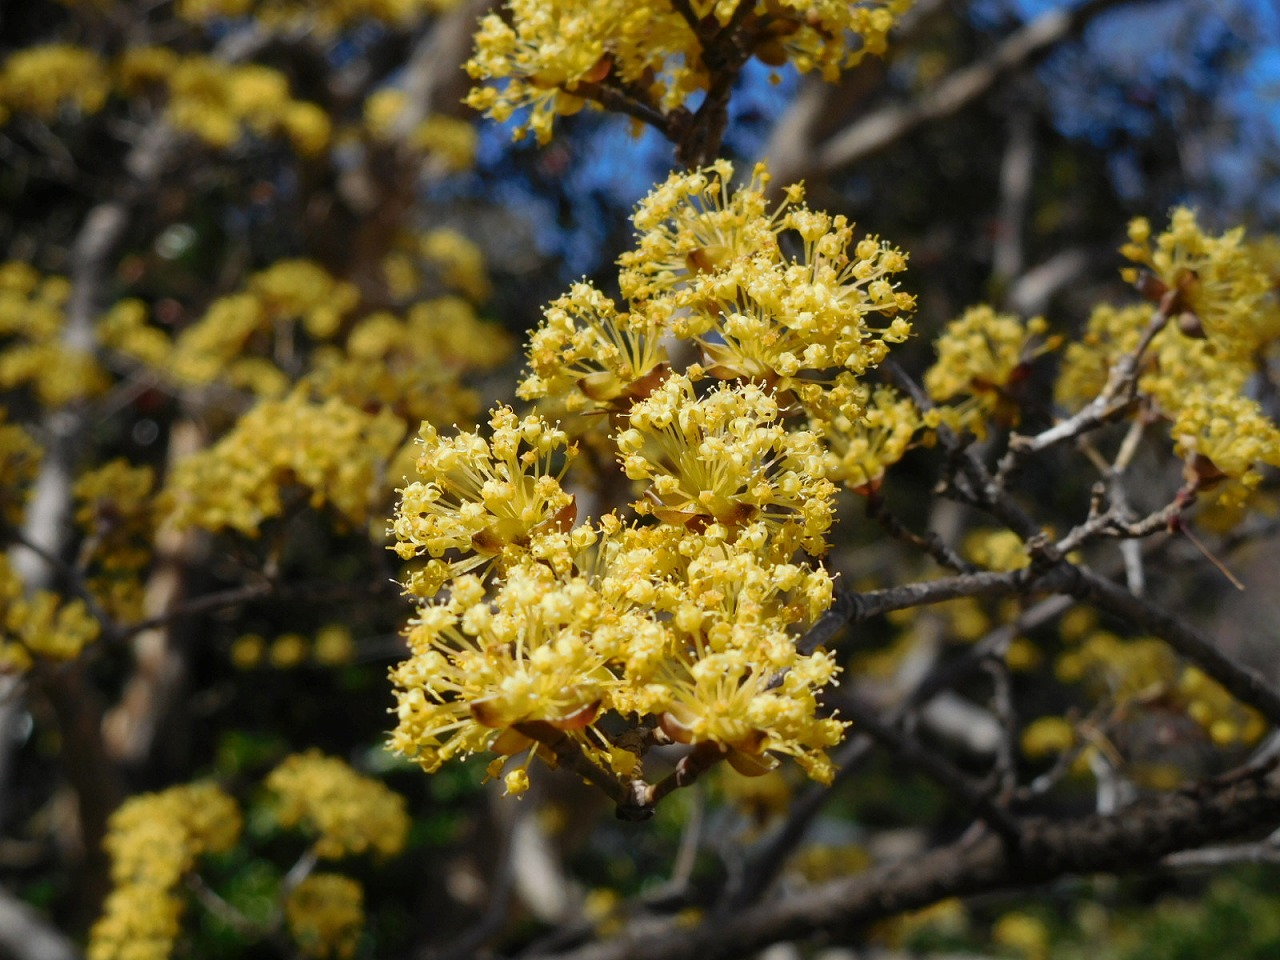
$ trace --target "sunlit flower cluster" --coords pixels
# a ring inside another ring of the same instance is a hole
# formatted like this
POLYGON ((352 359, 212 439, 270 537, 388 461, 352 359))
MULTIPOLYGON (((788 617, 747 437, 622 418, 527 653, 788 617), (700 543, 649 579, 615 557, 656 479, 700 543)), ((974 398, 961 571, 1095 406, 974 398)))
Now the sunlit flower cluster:
POLYGON ((1226 477, 1239 482, 1220 494, 1221 498, 1238 501, 1260 482, 1261 477, 1255 468, 1262 464, 1280 468, 1280 428, 1264 414, 1256 401, 1237 394, 1225 394, 1196 386, 1190 387, 1171 429, 1177 453, 1193 459, 1190 468, 1194 479, 1207 489, 1226 477), (1196 462, 1203 457, 1208 463, 1196 462))
POLYGON ((168 960, 178 935, 184 903, 176 888, 202 855, 224 852, 237 843, 242 823, 236 803, 213 784, 194 784, 129 798, 111 817, 104 846, 111 859, 111 877, 114 887, 105 904, 102 917, 93 925, 86 954, 88 960, 168 960))
POLYGON ((497 562, 504 570, 531 553, 541 556, 574 524, 574 498, 561 487, 559 478, 576 451, 564 431, 536 416, 518 417, 508 408, 498 408, 491 412, 489 439, 476 432, 444 437, 430 423, 423 423, 420 434, 424 449, 417 462, 418 479, 404 488, 394 522, 397 553, 404 559, 426 556, 430 560, 411 582, 413 591, 429 597, 451 577, 497 562))
POLYGON ((563 409, 614 411, 651 393, 665 376, 673 343, 682 340, 698 352, 700 362, 689 367, 689 377, 755 382, 775 396, 783 413, 808 411, 814 431, 823 432, 831 420, 859 421, 866 394, 858 379, 881 362, 892 345, 906 339, 912 329, 903 314, 914 306, 914 297, 899 290, 893 276, 906 268, 905 255, 872 236, 857 240, 845 219, 808 210, 800 186, 788 187, 785 200, 771 210, 765 194, 769 174, 759 165, 748 184, 732 189, 733 165, 719 160, 711 168, 686 174, 674 173, 641 201, 633 218, 639 235, 636 248, 620 257, 620 287, 631 308, 621 312, 607 296, 583 283, 549 307, 529 347, 531 374, 521 385, 522 397, 554 399, 563 409), (791 234, 798 242, 801 256, 793 260, 783 255, 780 237, 791 234))
POLYGON ((317 856, 330 860, 367 853, 388 856, 401 852, 406 841, 409 823, 403 798, 378 781, 358 774, 344 762, 314 750, 288 757, 267 776, 265 786, 276 798, 276 817, 284 828, 302 826, 315 836, 313 848, 317 856))
POLYGON ((826 417, 816 419, 815 427, 825 441, 827 462, 826 475, 831 479, 857 492, 868 493, 878 490, 887 469, 900 460, 911 446, 924 425, 922 416, 914 403, 887 386, 877 386, 859 416, 850 417, 844 410, 838 410, 826 417))
MULTIPOLYGON (((555 116, 577 113, 603 82, 638 95, 662 110, 682 107, 694 93, 707 90, 712 78, 701 55, 706 25, 728 28, 740 4, 721 0, 695 0, 687 6, 702 26, 697 29, 668 2, 625 3, 620 0, 556 0, 508 0, 504 13, 485 16, 476 35, 476 52, 467 66, 473 79, 495 81, 497 85, 474 88, 467 102, 502 122, 521 109, 528 112, 516 135, 532 131, 542 143, 549 139, 555 116)), ((817 71, 830 81, 869 54, 883 53, 887 33, 911 0, 880 0, 854 4, 820 0, 755 3, 745 17, 737 16, 738 42, 764 63, 776 66, 789 62, 802 72, 817 71)))
MULTIPOLYGON (((333 397, 363 410, 390 409, 406 423, 431 422, 474 422, 481 405, 476 393, 462 384, 463 375, 492 368, 505 361, 510 353, 510 341, 503 331, 478 319, 473 308, 460 298, 450 297, 418 303, 409 309, 403 319, 388 312, 376 312, 361 319, 352 328, 343 347, 327 346, 318 350, 305 381, 319 396, 333 397)), ((411 459, 389 471, 389 476, 396 482, 412 469, 411 459)))
POLYGON ((387 87, 374 92, 366 99, 363 111, 363 122, 369 137, 376 143, 397 143, 422 153, 444 173, 458 172, 473 167, 479 136, 470 122, 443 114, 431 114, 415 122, 407 93, 399 88, 387 87))
POLYGON ((479 578, 470 574, 451 581, 449 600, 422 608, 407 634, 414 656, 395 669, 399 723, 391 744, 431 772, 454 756, 486 751, 500 754, 492 773, 502 771, 502 757, 526 755, 505 777, 509 793, 527 789, 527 764, 541 749, 528 725, 538 723, 580 739, 586 752, 621 776, 638 774, 641 760, 634 749, 610 739, 596 722, 607 716, 638 714, 660 717, 671 738, 683 743, 719 743, 734 763, 759 773, 772 764, 765 751, 794 754, 814 775, 825 779, 831 773, 823 751, 841 738, 843 723, 815 718, 815 691, 830 680, 836 667, 827 655, 799 656, 787 626, 808 622, 830 603, 831 583, 825 573, 797 564, 768 564, 758 553, 767 534, 757 525, 733 543, 679 526, 625 527, 610 515, 600 523, 597 541, 564 576, 539 563, 515 566, 490 595, 479 578))
POLYGON ((175 128, 194 135, 210 147, 224 149, 231 147, 247 134, 265 138, 282 133, 304 157, 314 155, 328 147, 332 132, 329 115, 316 104, 295 100, 291 97, 287 78, 279 71, 257 64, 232 65, 207 56, 193 55, 179 58, 166 79, 169 95, 166 115, 175 128))
MULTIPOLYGON (((473 304, 482 304, 490 297, 491 289, 481 250, 474 242, 455 230, 441 228, 418 234, 405 232, 397 238, 383 263, 383 269, 391 294, 398 299, 406 300, 428 296, 437 296, 443 291, 460 294, 473 304)), ((494 339, 502 340, 501 336, 494 330, 494 339)))
POLYGON ((801 654, 796 639, 832 602, 832 579, 813 559, 824 555, 834 516, 835 478, 856 487, 873 483, 904 453, 921 425, 917 410, 885 387, 874 392, 859 382, 911 328, 901 315, 914 304, 890 278, 906 266, 903 255, 872 237, 857 242, 847 222, 808 210, 797 187, 775 208, 765 200, 763 167, 740 191, 731 189, 732 166, 721 162, 708 170, 670 177, 637 209, 638 249, 620 260, 625 311, 591 284, 579 283, 548 307, 528 346, 529 370, 518 392, 542 405, 542 417, 496 408, 488 430, 447 435, 424 423, 415 480, 404 488, 393 528, 409 592, 424 598, 407 632, 412 656, 393 671, 398 701, 393 746, 431 772, 455 756, 496 753, 489 769, 513 794, 526 791, 533 758, 556 762, 555 738, 569 738, 590 761, 623 781, 642 777, 649 741, 637 738, 636 724, 649 717, 665 740, 718 754, 740 771, 760 776, 786 755, 823 782, 834 774, 826 753, 843 736, 844 722, 819 710, 818 692, 835 680, 836 663, 825 651, 801 654), (602 512, 595 520, 577 516, 582 495, 602 512), (783 255, 783 234, 795 234, 798 260, 783 255), (571 415, 562 426, 548 419, 552 411, 571 415))
POLYGON ((723 527, 731 538, 748 525, 759 522, 769 531, 769 553, 782 562, 801 549, 816 556, 826 553, 825 535, 833 520, 833 485, 824 475, 825 457, 816 436, 806 431, 787 431, 780 422, 777 400, 757 384, 719 387, 700 397, 687 377, 676 374, 631 408, 627 416, 630 426, 616 437, 621 465, 628 478, 647 483, 644 497, 633 505, 639 515, 653 514, 665 522, 684 525, 701 532, 714 523, 723 527))
POLYGON ((1240 229, 1215 238, 1203 232, 1190 210, 1175 209, 1169 229, 1152 240, 1150 224, 1140 218, 1130 223, 1130 241, 1123 253, 1153 272, 1141 278, 1133 267, 1124 272, 1155 305, 1097 306, 1080 340, 1068 346, 1056 387, 1056 399, 1069 410, 1084 406, 1104 389, 1113 368, 1154 330, 1139 363, 1136 396, 1141 400, 1140 415, 1156 414, 1167 424, 1176 454, 1186 460, 1186 478, 1200 490, 1212 490, 1218 503, 1237 508, 1261 479, 1259 467, 1280 462, 1280 430, 1250 393, 1252 380, 1268 346, 1280 336, 1280 305, 1276 304, 1265 245, 1245 243, 1240 229))

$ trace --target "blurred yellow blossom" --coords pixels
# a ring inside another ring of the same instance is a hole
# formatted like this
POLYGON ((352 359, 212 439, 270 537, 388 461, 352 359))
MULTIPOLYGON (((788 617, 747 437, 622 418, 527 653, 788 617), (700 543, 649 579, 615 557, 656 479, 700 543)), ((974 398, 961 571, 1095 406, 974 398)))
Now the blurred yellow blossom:
MULTIPOLYGON (((1169 228, 1152 239, 1150 223, 1144 218, 1134 219, 1129 226, 1129 243, 1120 249, 1127 258, 1153 272, 1155 283, 1147 285, 1148 298, 1164 303, 1188 334, 1213 337, 1224 351, 1243 356, 1253 353, 1265 338, 1276 334, 1274 310, 1264 310, 1264 299, 1270 292, 1271 282, 1244 242, 1244 229, 1237 228, 1217 237, 1203 232, 1193 211, 1180 206, 1172 211, 1169 228)), ((1132 282, 1138 281, 1138 270, 1129 267, 1123 274, 1132 282)))
POLYGON ((980 437, 985 436, 988 417, 1005 426, 1018 424, 1020 412, 1017 386, 1029 374, 1029 364, 1038 356, 1057 347, 1061 338, 1047 336, 1047 323, 1039 317, 1026 321, 1010 314, 997 314, 990 306, 972 307, 949 324, 935 343, 938 360, 925 372, 924 385, 934 402, 955 404, 938 408, 942 420, 954 429, 970 431, 980 437))
POLYGON ((288 757, 267 776, 265 785, 276 797, 276 817, 285 828, 303 825, 315 835, 314 851, 321 858, 334 859, 371 852, 381 856, 393 855, 403 850, 409 825, 404 799, 381 783, 357 773, 343 761, 313 750, 288 757))
POLYGON ((111 877, 114 888, 104 905, 104 913, 91 929, 86 955, 89 960, 167 960, 179 933, 183 901, 173 892, 201 855, 227 851, 238 841, 242 820, 236 803, 224 792, 213 784, 199 783, 131 797, 111 815, 104 846, 111 859, 111 877))
POLYGON ((106 67, 100 57, 91 50, 64 44, 30 46, 12 53, 0 65, 0 122, 5 109, 13 113, 29 113, 45 121, 53 121, 61 108, 68 107, 85 114, 95 113, 103 107, 110 92, 110 82, 106 67))
POLYGON ((177 463, 161 493, 160 509, 167 522, 178 528, 232 529, 246 536, 259 536, 263 522, 284 512, 291 490, 314 509, 330 505, 339 517, 351 523, 362 523, 390 491, 383 470, 403 438, 403 422, 385 410, 371 416, 336 399, 312 401, 300 390, 282 400, 261 402, 239 419, 233 430, 212 446, 177 463))
MULTIPOLYGON (((483 17, 476 38, 476 53, 466 66, 473 79, 497 81, 497 85, 474 88, 466 102, 501 122, 520 109, 529 111, 516 136, 532 131, 541 143, 549 140, 554 116, 578 112, 596 84, 611 81, 643 90, 655 105, 667 111, 682 106, 693 93, 707 90, 712 80, 701 56, 702 43, 689 22, 667 3, 626 3, 621 0, 564 0, 552 5, 533 0, 508 0, 505 11, 483 17)), ((754 54, 774 66, 790 61, 802 72, 817 70, 830 81, 869 54, 883 53, 887 33, 910 0, 883 0, 854 4, 823 0, 782 4, 761 2, 749 22, 757 28, 742 34, 754 54)), ((694 17, 724 27, 735 5, 699 0, 690 4, 694 17)))
POLYGON ((345 876, 332 873, 315 873, 302 880, 289 894, 285 902, 284 913, 290 936, 297 946, 301 956, 310 958, 348 960, 354 956, 365 921, 362 889, 357 882, 345 876))

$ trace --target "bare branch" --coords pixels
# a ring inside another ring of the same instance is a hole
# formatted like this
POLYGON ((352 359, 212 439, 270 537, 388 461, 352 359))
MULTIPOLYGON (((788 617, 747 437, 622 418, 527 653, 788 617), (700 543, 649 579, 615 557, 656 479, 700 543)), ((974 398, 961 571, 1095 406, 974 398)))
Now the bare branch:
POLYGON ((850 937, 874 921, 944 899, 1046 882, 1065 875, 1134 870, 1156 866, 1169 854, 1275 829, 1280 823, 1280 783, 1269 766, 1137 802, 1115 813, 1062 821, 1036 818, 1023 821, 1019 844, 1011 851, 997 834, 988 834, 809 889, 774 902, 754 904, 728 914, 714 914, 693 930, 675 922, 633 933, 627 930, 613 940, 556 955, 556 960, 719 960, 748 955, 772 943, 826 935, 850 937))
POLYGON ((1133 0, 1090 0, 1073 9, 1054 8, 1012 33, 985 58, 953 73, 917 102, 887 107, 865 117, 817 149, 807 176, 818 177, 854 164, 888 147, 925 124, 953 115, 991 91, 1004 76, 1041 58, 1055 46, 1077 33, 1092 19, 1109 9, 1133 0))

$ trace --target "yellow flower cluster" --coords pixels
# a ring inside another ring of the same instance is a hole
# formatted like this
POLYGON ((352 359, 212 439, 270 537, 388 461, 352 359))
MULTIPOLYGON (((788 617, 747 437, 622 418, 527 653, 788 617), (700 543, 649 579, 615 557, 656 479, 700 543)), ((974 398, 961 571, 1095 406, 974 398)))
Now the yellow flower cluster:
MULTIPOLYGON (((1155 272, 1138 285, 1174 322, 1161 326, 1151 339, 1139 370, 1138 393, 1147 410, 1167 419, 1176 454, 1187 459, 1186 474, 1202 490, 1213 489, 1219 504, 1238 507, 1260 480, 1257 465, 1280 463, 1280 429, 1247 392, 1258 362, 1280 337, 1280 311, 1264 245, 1246 245, 1240 229, 1217 237, 1204 234, 1190 210, 1175 209, 1169 229, 1151 241, 1149 223, 1140 219, 1130 224, 1130 243, 1123 249, 1126 256, 1155 272)), ((1081 339, 1068 347, 1056 388, 1057 401, 1071 410, 1085 405, 1101 391, 1116 363, 1137 348, 1148 325, 1160 319, 1152 308, 1138 305, 1121 308, 1097 306, 1081 339)), ((1131 279, 1139 280, 1133 268, 1125 271, 1131 279)))
POLYGON ((1162 708, 1181 711, 1198 724, 1218 746, 1255 743, 1266 731, 1266 723, 1255 711, 1239 703, 1222 687, 1195 667, 1182 664, 1164 643, 1152 637, 1124 640, 1105 630, 1092 629, 1060 655, 1056 667, 1057 676, 1065 682, 1084 682, 1095 695, 1108 697, 1117 704, 1158 702, 1162 708))
POLYGON ((312 751, 289 756, 267 776, 265 785, 276 797, 276 815, 282 826, 289 828, 301 825, 315 834, 314 853, 321 858, 334 859, 367 853, 390 856, 400 852, 406 841, 409 824, 404 799, 379 782, 359 774, 341 760, 312 751))
POLYGON ((283 260, 252 276, 247 287, 249 293, 256 296, 260 302, 267 322, 275 325, 298 318, 310 336, 318 340, 330 339, 336 334, 343 318, 359 304, 359 292, 353 284, 335 279, 317 264, 306 260, 283 260))
POLYGON ((481 304, 489 298, 491 291, 482 253, 477 245, 458 232, 448 229, 439 229, 416 235, 406 231, 396 238, 382 265, 389 292, 398 301, 420 300, 424 297, 438 296, 443 290, 462 294, 471 304, 481 304))
POLYGON ((700 397, 688 377, 673 375, 628 412, 630 427, 616 436, 620 463, 629 479, 648 483, 644 497, 632 505, 640 516, 648 515, 701 532, 714 524, 724 528, 726 537, 734 540, 743 528, 759 522, 767 532, 769 555, 781 563, 801 549, 816 557, 826 553, 825 536, 833 520, 834 485, 825 476, 825 457, 817 436, 807 431, 788 431, 781 425, 777 400, 756 383, 720 387, 700 397))
POLYGON ((152 557, 151 543, 154 533, 153 499, 154 475, 150 467, 134 467, 119 458, 81 475, 72 489, 76 504, 75 520, 85 537, 80 556, 84 565, 92 564, 95 572, 87 581, 100 607, 116 619, 127 620, 142 617, 142 576, 152 557))
MULTIPOLYGON (((1218 343, 1221 350, 1245 357, 1253 354, 1261 343, 1280 334, 1280 306, 1271 299, 1271 280, 1244 241, 1244 228, 1237 228, 1217 237, 1204 233, 1191 209, 1179 207, 1173 211, 1169 228, 1152 241, 1149 221, 1139 217, 1129 224, 1129 243, 1120 249, 1126 257, 1154 274, 1142 285, 1149 300, 1163 304, 1185 330, 1195 335, 1207 335, 1218 343)), ((1137 268, 1129 268, 1122 272, 1131 283, 1140 281, 1137 268)))
POLYGON ((1236 394, 1224 394, 1198 384, 1188 389, 1171 429, 1177 453, 1192 459, 1187 470, 1202 488, 1210 488, 1226 477, 1237 482, 1224 488, 1218 495, 1219 503, 1240 504, 1262 478, 1254 466, 1262 464, 1280 468, 1280 429, 1262 410, 1256 400, 1236 394))
POLYGON ((1017 424, 1020 407, 1016 395, 1017 384, 1030 373, 1029 365, 1036 357, 1058 346, 1058 337, 1046 337, 1047 323, 1039 317, 1026 321, 1009 314, 997 314, 990 306, 972 307, 949 324, 934 344, 939 358, 925 373, 924 386, 933 400, 942 403, 963 399, 951 406, 939 408, 936 415, 957 431, 967 430, 980 438, 985 436, 988 419, 1009 426, 1017 424))
MULTIPOLYGON (((414 302, 402 317, 381 310, 353 322, 349 318, 358 311, 359 295, 353 284, 335 278, 310 260, 285 260, 251 276, 244 291, 215 299, 201 317, 173 338, 149 322, 146 306, 135 299, 115 303, 96 327, 100 344, 112 353, 141 365, 178 388, 212 385, 242 389, 262 398, 278 400, 290 392, 291 378, 272 359, 310 349, 308 371, 298 384, 320 398, 332 398, 365 411, 390 410, 407 422, 473 420, 480 402, 460 381, 469 372, 492 368, 508 358, 510 340, 502 330, 480 320, 471 304, 456 296, 414 302)), ((478 298, 488 294, 488 283, 478 249, 461 235, 439 230, 421 237, 419 259, 438 272, 444 284, 478 298)), ((406 294, 415 293, 422 279, 416 266, 406 294)))
POLYGON ((104 846, 112 861, 111 876, 115 888, 105 902, 103 916, 92 926, 86 956, 90 960, 168 960, 179 932, 183 901, 174 891, 201 855, 228 851, 239 839, 242 818, 234 801, 213 784, 193 784, 129 798, 111 817, 104 846))
POLYGON ((479 304, 488 300, 491 290, 482 252, 476 244, 456 231, 443 228, 428 231, 419 238, 419 250, 422 257, 439 275, 446 288, 462 293, 473 303, 479 304))
MULTIPOLYGON (((505 361, 510 353, 510 341, 504 331, 479 319, 470 305, 455 296, 414 304, 403 320, 386 311, 368 315, 353 326, 343 350, 331 345, 317 351, 305 381, 319 396, 332 397, 363 410, 390 409, 406 423, 474 421, 481 405, 475 393, 461 384, 461 378, 468 372, 490 369, 505 361)), ((399 480, 411 467, 411 461, 401 464, 398 460, 388 477, 399 480)))
POLYGON ((25 584, 6 554, 0 554, 0 672, 20 672, 30 668, 34 655, 56 660, 71 660, 78 656, 84 647, 98 637, 101 627, 80 598, 66 601, 56 593, 43 590, 28 594, 25 584))
POLYGON ((844 735, 841 720, 818 716, 817 692, 835 678, 836 666, 827 652, 800 654, 795 637, 831 604, 832 580, 809 559, 825 554, 834 514, 834 476, 853 485, 868 483, 903 453, 920 424, 918 413, 887 390, 874 394, 874 417, 863 417, 869 392, 856 380, 910 330, 899 314, 913 304, 888 278, 906 266, 901 254, 871 237, 856 243, 845 221, 808 211, 797 188, 772 212, 765 198, 763 168, 743 190, 731 191, 729 165, 672 177, 639 206, 639 250, 620 260, 628 312, 585 282, 551 305, 531 338, 521 396, 582 415, 563 426, 498 407, 487 431, 446 436, 424 423, 416 481, 405 486, 393 526, 398 554, 412 562, 405 587, 424 599, 408 631, 412 656, 394 670, 399 720, 391 745, 431 772, 453 757, 491 751, 510 794, 525 791, 533 757, 555 762, 547 738, 566 735, 597 765, 624 780, 642 775, 646 744, 633 736, 638 722, 657 723, 666 739, 722 755, 740 771, 759 776, 787 755, 819 781, 833 775, 826 751, 844 735), (581 520, 566 480, 593 467, 599 474, 593 497, 610 492, 597 520, 581 520), (798 234, 799 260, 781 254, 783 233, 798 234))
MULTIPOLYGON (((831 582, 825 573, 794 564, 770 564, 759 555, 766 536, 757 524, 731 544, 713 533, 693 533, 682 526, 626 527, 609 514, 593 532, 601 541, 564 575, 539 562, 513 567, 490 598, 481 579, 471 574, 452 580, 449 601, 421 608, 408 633, 413 656, 392 673, 397 686, 399 723, 391 744, 431 772, 453 756, 488 751, 509 757, 536 746, 519 725, 539 721, 580 739, 584 750, 623 777, 639 772, 640 756, 607 736, 596 723, 603 716, 658 716, 669 736, 682 743, 718 743, 743 772, 761 773, 771 765, 767 751, 791 754, 816 778, 827 780, 832 772, 824 751, 842 737, 843 723, 815 718, 815 691, 831 680, 836 668, 828 654, 798 655, 787 625, 811 620, 830 602, 831 582)), ((506 777, 509 792, 527 787, 526 762, 506 777)))
POLYGON ((237 143, 246 132, 262 138, 283 134, 302 156, 313 156, 328 147, 331 137, 331 122, 326 112, 316 104, 291 99, 287 77, 274 69, 254 64, 228 64, 205 55, 179 56, 166 77, 169 95, 166 116, 174 127, 195 136, 214 149, 226 149, 237 143))
POLYGON ((64 44, 50 44, 30 47, 14 52, 0 64, 0 124, 4 123, 10 114, 29 113, 44 121, 54 121, 63 109, 71 109, 83 114, 94 114, 104 106, 110 91, 110 78, 105 64, 95 53, 86 49, 64 44))
POLYGON ((357 882, 343 875, 331 873, 316 873, 307 877, 289 893, 284 910, 289 933, 302 956, 310 958, 348 960, 354 956, 365 920, 362 889, 357 882))
POLYGON ((408 27, 429 14, 441 12, 454 7, 459 0, 179 0, 178 14, 189 21, 208 22, 230 17, 253 16, 265 26, 295 29, 314 29, 324 34, 329 34, 370 21, 397 27, 408 27))
MULTIPOLYGON (((712 78, 701 56, 703 40, 673 4, 661 0, 638 3, 610 0, 508 0, 504 13, 485 16, 476 35, 476 53, 466 67, 474 79, 496 81, 498 85, 473 89, 467 103, 502 122, 518 110, 528 109, 528 118, 516 135, 532 130, 540 142, 548 141, 555 116, 578 113, 594 87, 604 81, 635 92, 666 111, 684 106, 690 97, 709 88, 712 78)), ((774 65, 791 62, 802 72, 817 70, 831 81, 868 54, 883 53, 887 32, 911 0, 878 0, 854 4, 825 0, 760 0, 741 21, 740 39, 761 61, 774 65)), ((728 26, 740 4, 723 0, 692 0, 688 6, 704 25, 728 26)))
POLYGON ((28 496, 27 488, 37 475, 43 454, 39 445, 21 425, 4 423, 8 410, 0 406, 0 522, 15 528, 21 525, 28 496))
POLYGON ((23 262, 0 263, 0 391, 25 386, 31 388, 40 404, 47 407, 61 406, 96 395, 106 388, 107 378, 91 353, 63 342, 62 335, 65 324, 64 308, 71 287, 64 277, 44 276, 23 262))
POLYGON ((845 217, 816 212, 803 205, 804 190, 797 184, 785 189, 785 201, 769 213, 765 193, 770 175, 758 164, 748 185, 731 191, 732 164, 719 160, 706 171, 672 175, 641 201, 633 218, 640 237, 636 249, 620 257, 622 295, 667 316, 672 333, 699 345, 708 376, 762 382, 783 398, 793 395, 820 421, 838 410, 856 415, 860 399, 853 380, 881 363, 892 345, 906 340, 912 329, 902 314, 914 308, 914 297, 898 290, 894 275, 906 269, 906 255, 875 237, 856 238, 845 217), (796 238, 802 254, 793 261, 781 254, 781 236, 796 238))
MULTIPOLYGON (((620 312, 608 297, 584 283, 551 305, 529 345, 530 373, 518 390, 527 399, 549 398, 567 410, 612 410, 648 395, 666 375, 670 362, 668 341, 686 340, 701 353, 701 363, 689 367, 689 377, 755 382, 775 396, 787 413, 807 412, 813 432, 849 436, 862 419, 866 393, 857 379, 882 361, 892 345, 906 339, 912 329, 902 314, 914 307, 914 297, 898 290, 892 276, 906 269, 906 256, 873 236, 856 241, 847 220, 808 210, 800 186, 788 187, 785 201, 771 212, 766 198, 767 170, 757 165, 750 182, 737 190, 730 188, 733 166, 720 160, 704 171, 672 175, 641 201, 633 218, 639 234, 636 248, 620 257, 620 287, 631 308, 620 312), (797 238, 802 256, 792 261, 782 254, 781 236, 797 238)), ((881 393, 875 430, 914 432, 920 422, 913 412, 881 393), (888 422, 905 415, 910 425, 888 422)), ((887 457, 871 467, 888 466, 887 457)))
POLYGON ((1049 960, 1051 949, 1051 935, 1049 929, 1043 920, 1026 912, 1010 912, 1002 915, 992 927, 991 935, 993 943, 1013 953, 1021 960, 1049 960))
POLYGON ((283 399, 263 401, 241 417, 231 431, 213 446, 176 464, 161 494, 160 511, 167 522, 178 528, 196 527, 213 531, 231 529, 251 538, 260 534, 262 522, 282 514, 291 497, 316 509, 329 505, 343 521, 356 525, 363 523, 385 495, 385 467, 403 439, 403 423, 388 410, 371 415, 335 399, 315 401, 298 389, 283 399))
POLYGON ((1063 717, 1045 716, 1036 719, 1024 729, 1021 739, 1022 751, 1029 757, 1035 759, 1064 753, 1076 744, 1077 736, 1075 725, 1063 717))
POLYGON ((971 532, 965 537, 964 552, 972 562, 987 569, 1005 572, 1020 569, 1029 565, 1030 559, 1024 542, 1014 531, 1006 529, 979 529, 971 532))
POLYGON ((441 173, 452 173, 470 169, 474 164, 479 135, 471 123, 445 114, 432 114, 411 127, 402 117, 409 105, 407 93, 401 89, 388 87, 376 91, 366 99, 363 112, 364 127, 374 142, 389 143, 397 140, 412 149, 420 152, 437 164, 441 173))
POLYGON ((405 560, 425 555, 431 558, 408 584, 412 592, 430 597, 452 577, 496 562, 503 572, 530 554, 542 558, 553 555, 574 519, 574 499, 558 483, 564 467, 576 452, 564 431, 533 415, 521 419, 505 406, 491 412, 489 440, 470 432, 446 439, 429 423, 423 422, 419 436, 425 448, 417 462, 418 479, 404 488, 393 524, 397 553, 405 560), (471 554, 458 559, 442 559, 447 554, 471 554))
POLYGON ((911 446, 924 423, 919 411, 913 402, 887 386, 876 386, 860 416, 850 417, 844 410, 838 410, 815 424, 825 441, 827 462, 825 475, 859 493, 871 493, 877 491, 887 469, 900 460, 911 446))

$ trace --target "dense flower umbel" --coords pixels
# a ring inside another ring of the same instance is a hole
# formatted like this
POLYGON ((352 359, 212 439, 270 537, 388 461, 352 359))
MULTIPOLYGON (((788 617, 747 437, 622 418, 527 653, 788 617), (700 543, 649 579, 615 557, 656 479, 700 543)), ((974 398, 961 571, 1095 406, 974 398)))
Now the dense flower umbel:
POLYGON ((831 525, 834 485, 824 477, 823 452, 815 436, 807 431, 788 431, 780 424, 777 401, 761 387, 750 383, 719 387, 700 397, 687 377, 676 375, 665 381, 650 397, 632 406, 629 416, 630 427, 616 437, 622 466, 630 479, 648 481, 646 497, 633 504, 638 513, 699 530, 718 523, 734 538, 742 527, 759 519, 769 530, 768 552, 782 562, 802 548, 813 556, 826 553, 825 533, 831 525))
MULTIPOLYGON (((706 90, 712 80, 701 58, 702 44, 689 22, 670 3, 657 0, 508 0, 504 15, 486 15, 476 36, 476 53, 466 67, 474 79, 498 81, 502 86, 474 88, 467 103, 502 122, 519 110, 528 110, 527 121, 517 129, 518 136, 532 130, 541 143, 549 140, 554 116, 578 113, 594 86, 605 81, 636 91, 664 110, 682 106, 693 93, 706 90)), ((742 21, 742 38, 763 62, 777 66, 790 61, 802 72, 817 70, 830 81, 869 53, 883 53, 887 32, 911 0, 872 0, 855 4, 830 0, 764 0, 742 21)), ((699 20, 727 25, 740 4, 723 0, 694 0, 688 5, 699 20)))
POLYGON ((409 826, 404 799, 376 780, 360 775, 344 762, 313 750, 286 758, 266 779, 265 784, 277 800, 276 816, 284 827, 303 825, 315 834, 314 851, 318 857, 332 859, 372 852, 387 857, 403 850, 409 826))
POLYGON ((425 449, 416 462, 419 479, 405 487, 394 523, 397 553, 405 559, 423 555, 431 558, 411 583, 414 592, 430 597, 451 577, 496 562, 504 569, 527 553, 538 551, 573 524, 575 499, 559 485, 563 469, 556 461, 569 462, 576 452, 564 431, 533 415, 520 419, 506 407, 492 411, 489 438, 470 432, 447 438, 426 422, 419 433, 425 449), (440 559, 448 553, 457 559, 440 559))
POLYGON ((732 166, 721 161, 708 170, 673 175, 642 202, 635 215, 640 245, 620 261, 625 310, 590 284, 579 283, 547 309, 528 349, 529 371, 519 392, 555 411, 584 414, 562 425, 498 407, 486 432, 445 437, 425 423, 416 479, 405 487, 393 528, 401 558, 427 562, 408 571, 405 586, 425 600, 407 630, 412 656, 393 671, 399 722, 391 744, 431 772, 453 757, 488 751, 512 794, 528 789, 528 763, 536 755, 555 763, 550 741, 568 737, 596 766, 621 779, 641 776, 654 724, 666 738, 723 756, 742 772, 765 773, 779 755, 793 757, 811 776, 825 781, 833 773, 825 752, 843 736, 843 721, 818 715, 818 692, 837 672, 826 652, 800 654, 795 640, 832 602, 832 578, 810 559, 824 555, 834 515, 834 478, 864 487, 902 455, 921 423, 917 411, 885 389, 873 394, 858 381, 911 329, 901 314, 914 304, 890 279, 905 267, 905 257, 873 237, 857 241, 845 220, 809 211, 797 186, 776 206, 767 202, 763 166, 742 189, 731 189, 732 166), (568 482, 593 483, 592 501, 604 496, 599 520, 580 518, 568 482), (799 259, 786 258, 780 236, 796 234, 799 259), (570 433, 586 441, 581 457, 570 433))

